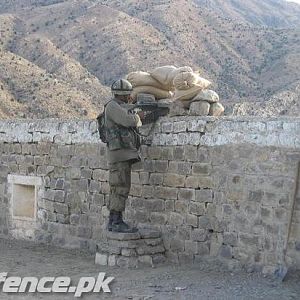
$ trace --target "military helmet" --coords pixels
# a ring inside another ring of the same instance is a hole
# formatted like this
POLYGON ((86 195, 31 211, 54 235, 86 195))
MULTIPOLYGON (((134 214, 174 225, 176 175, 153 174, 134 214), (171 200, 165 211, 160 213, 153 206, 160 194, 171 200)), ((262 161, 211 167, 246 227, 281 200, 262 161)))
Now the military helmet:
POLYGON ((124 79, 119 79, 112 83, 111 90, 114 95, 130 95, 132 92, 133 88, 130 82, 124 79))

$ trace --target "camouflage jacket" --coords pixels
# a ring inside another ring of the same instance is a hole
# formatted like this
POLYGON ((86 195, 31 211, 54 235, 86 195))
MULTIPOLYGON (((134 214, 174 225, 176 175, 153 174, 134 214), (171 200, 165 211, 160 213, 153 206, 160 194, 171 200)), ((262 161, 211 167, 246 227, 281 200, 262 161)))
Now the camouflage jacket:
POLYGON ((113 99, 106 105, 105 110, 105 118, 108 152, 109 162, 114 163, 114 162, 123 161, 134 159, 138 159, 139 157, 138 151, 140 143, 139 138, 135 131, 137 125, 140 120, 138 115, 130 114, 126 108, 126 104, 121 101, 117 99, 113 99))

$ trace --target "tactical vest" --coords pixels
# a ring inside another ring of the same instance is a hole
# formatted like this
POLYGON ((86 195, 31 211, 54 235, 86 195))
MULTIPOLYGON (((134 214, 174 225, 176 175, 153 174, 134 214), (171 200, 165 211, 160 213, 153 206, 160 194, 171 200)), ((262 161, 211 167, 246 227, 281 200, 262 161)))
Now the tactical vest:
POLYGON ((119 125, 115 124, 115 125, 111 127, 106 129, 107 137, 107 142, 109 150, 114 151, 112 150, 129 149, 138 150, 140 146, 140 137, 133 128, 129 128, 119 125))

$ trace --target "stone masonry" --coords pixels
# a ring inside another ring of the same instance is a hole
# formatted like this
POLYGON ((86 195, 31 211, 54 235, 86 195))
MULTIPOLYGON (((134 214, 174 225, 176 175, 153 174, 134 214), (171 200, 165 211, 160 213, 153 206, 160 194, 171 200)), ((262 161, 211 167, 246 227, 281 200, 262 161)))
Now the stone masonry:
MULTIPOLYGON (((282 260, 283 247, 287 234, 287 223, 292 201, 297 163, 300 159, 300 118, 222 118, 184 116, 180 117, 164 117, 156 124, 151 145, 143 145, 142 150, 143 161, 135 165, 132 175, 132 186, 126 212, 126 218, 140 227, 149 227, 160 232, 168 259, 177 263, 190 262, 198 263, 207 256, 213 256, 231 265, 237 263, 248 269, 272 272, 282 260)), ((87 249, 95 253, 112 255, 102 250, 109 240, 105 229, 108 216, 107 203, 109 190, 106 148, 99 140, 95 120, 65 120, 50 119, 46 120, 24 121, 0 121, 0 236, 5 237, 23 238, 64 247, 87 249), (12 212, 12 183, 8 181, 8 174, 40 177, 43 183, 36 188, 36 220, 16 219, 12 212)), ((287 260, 294 268, 300 268, 300 190, 296 194, 296 208, 293 214, 292 230, 288 246, 287 260)))
POLYGON ((107 232, 107 243, 99 242, 95 260, 96 264, 132 268, 136 268, 141 265, 153 267, 161 263, 165 262, 165 250, 160 231, 145 228, 141 228, 138 233, 125 234, 119 233, 107 232))

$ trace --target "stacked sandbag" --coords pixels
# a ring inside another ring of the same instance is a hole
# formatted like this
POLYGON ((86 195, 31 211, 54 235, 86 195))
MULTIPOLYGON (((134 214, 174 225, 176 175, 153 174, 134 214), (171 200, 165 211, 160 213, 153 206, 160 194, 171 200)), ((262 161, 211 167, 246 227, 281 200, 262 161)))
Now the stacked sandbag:
MULTIPOLYGON (((173 97, 176 102, 176 100, 185 101, 189 101, 193 99, 201 90, 205 89, 211 85, 211 82, 199 76, 199 74, 192 71, 192 72, 188 71, 190 72, 181 72, 176 75, 173 80, 173 84, 175 88, 174 97, 173 97)), ((183 105, 186 106, 186 104, 183 105)))
POLYGON ((198 87, 200 89, 205 89, 212 84, 211 83, 211 82, 199 76, 199 74, 192 71, 189 71, 185 72, 181 72, 176 75, 173 80, 173 84, 176 90, 188 90, 194 87, 198 87))
POLYGON ((162 84, 154 78, 148 73, 146 72, 139 71, 135 72, 132 72, 127 75, 127 80, 132 84, 133 88, 133 92, 131 95, 134 100, 136 100, 138 94, 142 93, 146 94, 150 94, 154 96, 157 100, 160 99, 170 98, 172 97, 172 93, 162 84))
POLYGON ((132 84, 133 88, 141 86, 150 86, 165 90, 164 86, 151 76, 149 73, 141 71, 135 71, 137 72, 132 72, 127 75, 127 80, 132 84))
POLYGON ((181 107, 189 110, 190 115, 208 115, 219 116, 223 114, 224 108, 219 102, 219 97, 217 93, 207 88, 211 85, 210 81, 200 76, 199 73, 193 71, 191 67, 186 66, 177 68, 177 67, 170 65, 158 67, 149 73, 140 71, 134 72, 127 75, 127 80, 132 83, 133 89, 132 97, 135 101, 139 93, 140 94, 151 94, 158 100, 163 99, 172 98, 172 101, 181 103, 181 107))
POLYGON ((193 114, 197 114, 197 110, 198 111, 202 114, 204 110, 205 111, 204 115, 216 116, 220 116, 223 115, 225 109, 221 103, 219 103, 219 96, 216 92, 212 90, 205 89, 201 91, 191 100, 190 105, 190 113, 193 114), (207 114, 205 113, 208 112, 207 114))
POLYGON ((208 116, 206 115, 218 116, 222 115, 224 111, 224 107, 219 103, 219 97, 217 93, 207 88, 212 84, 209 80, 201 77, 198 73, 192 72, 182 72, 177 74, 174 78, 173 82, 175 89, 173 99, 176 101, 181 101, 184 108, 189 108, 190 115, 195 115, 208 116))
POLYGON ((209 115, 214 116, 220 116, 224 114, 225 107, 224 109, 224 107, 221 103, 217 102, 212 104, 211 103, 210 108, 209 115))
POLYGON ((170 91, 163 90, 152 86, 139 86, 134 88, 132 93, 131 96, 134 100, 138 97, 136 96, 141 93, 146 94, 150 94, 154 96, 157 100, 162 99, 172 98, 173 93, 170 91))
MULTIPOLYGON (((176 89, 174 93, 173 100, 176 101, 190 102, 201 90, 202 89, 198 86, 194 86, 188 89, 184 90, 182 90, 176 89)), ((185 104, 184 105, 185 107, 185 104)))
MULTIPOLYGON (((181 101, 184 108, 190 108, 191 103, 192 103, 194 98, 198 96, 202 91, 206 89, 211 85, 210 81, 202 77, 197 73, 190 70, 189 71, 179 72, 176 75, 173 80, 173 84, 175 88, 174 96, 173 97, 174 101, 181 101)), ((210 108, 210 104, 205 105, 205 103, 201 103, 194 105, 195 107, 190 110, 190 114, 208 115, 210 108)))
POLYGON ((172 66, 163 66, 155 69, 150 73, 152 77, 162 84, 165 88, 166 89, 171 91, 174 90, 174 78, 179 74, 183 72, 192 72, 191 68, 187 66, 176 68, 178 67, 172 66))
POLYGON ((204 89, 195 96, 192 100, 195 101, 206 101, 210 103, 212 103, 219 102, 219 98, 218 94, 214 91, 212 90, 204 89))

